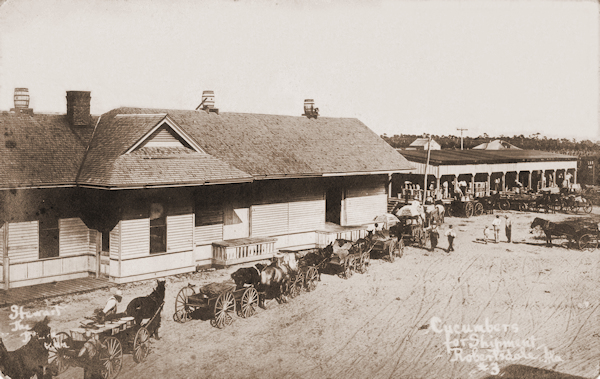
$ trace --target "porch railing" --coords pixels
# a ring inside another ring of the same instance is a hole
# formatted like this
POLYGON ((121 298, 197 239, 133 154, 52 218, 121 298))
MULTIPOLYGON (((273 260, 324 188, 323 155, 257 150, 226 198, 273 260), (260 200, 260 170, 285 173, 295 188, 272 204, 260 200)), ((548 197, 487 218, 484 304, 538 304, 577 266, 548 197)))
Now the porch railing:
POLYGON ((215 242, 212 244, 213 256, 213 264, 220 266, 228 266, 236 264, 272 258, 276 251, 275 246, 276 238, 242 238, 215 242))

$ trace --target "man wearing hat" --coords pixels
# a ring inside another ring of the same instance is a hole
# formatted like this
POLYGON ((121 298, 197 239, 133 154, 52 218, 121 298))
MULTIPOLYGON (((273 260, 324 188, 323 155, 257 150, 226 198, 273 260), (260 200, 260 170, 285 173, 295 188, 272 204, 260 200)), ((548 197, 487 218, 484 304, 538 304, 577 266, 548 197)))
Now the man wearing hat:
POLYGON ((121 302, 122 298, 122 291, 117 289, 113 295, 109 298, 102 312, 103 313, 105 317, 114 316, 117 312, 117 304, 121 302))

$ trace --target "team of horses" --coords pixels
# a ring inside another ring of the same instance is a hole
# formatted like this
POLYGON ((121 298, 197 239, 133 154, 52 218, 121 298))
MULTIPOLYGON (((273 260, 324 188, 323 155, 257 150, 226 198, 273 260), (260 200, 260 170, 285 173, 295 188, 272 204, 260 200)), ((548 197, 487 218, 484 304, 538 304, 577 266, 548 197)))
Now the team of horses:
POLYGON ((273 298, 280 302, 286 302, 287 298, 286 293, 291 283, 292 276, 298 271, 298 264, 295 253, 279 253, 279 256, 269 265, 260 264, 250 267, 241 268, 230 275, 236 284, 237 290, 247 286, 254 286, 259 293, 259 307, 265 309, 265 298, 273 298))

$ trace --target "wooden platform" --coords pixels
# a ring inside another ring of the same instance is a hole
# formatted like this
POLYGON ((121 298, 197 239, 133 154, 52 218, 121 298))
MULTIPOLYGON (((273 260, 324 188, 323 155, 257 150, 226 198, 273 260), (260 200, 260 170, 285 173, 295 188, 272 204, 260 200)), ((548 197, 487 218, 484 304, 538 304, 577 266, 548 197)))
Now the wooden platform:
POLYGON ((89 292, 98 289, 113 286, 107 279, 81 278, 56 282, 16 288, 7 290, 0 290, 0 307, 6 307, 15 304, 23 304, 35 300, 39 300, 63 295, 89 292))

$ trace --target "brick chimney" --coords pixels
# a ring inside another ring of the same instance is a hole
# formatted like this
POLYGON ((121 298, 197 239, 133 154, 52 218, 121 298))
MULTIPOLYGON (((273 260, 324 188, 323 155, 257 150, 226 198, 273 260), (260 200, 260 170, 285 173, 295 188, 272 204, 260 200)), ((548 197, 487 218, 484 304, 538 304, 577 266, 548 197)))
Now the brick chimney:
POLYGON ((89 126, 91 118, 90 113, 90 109, 91 91, 67 91, 67 118, 71 126, 89 126))

